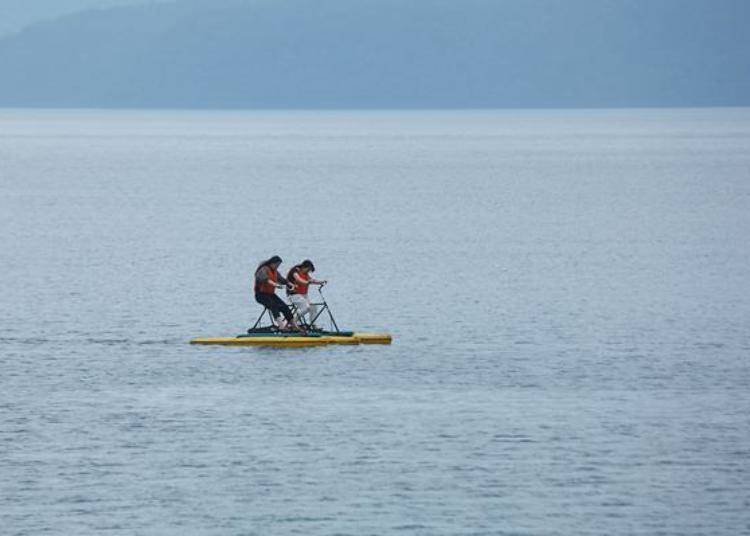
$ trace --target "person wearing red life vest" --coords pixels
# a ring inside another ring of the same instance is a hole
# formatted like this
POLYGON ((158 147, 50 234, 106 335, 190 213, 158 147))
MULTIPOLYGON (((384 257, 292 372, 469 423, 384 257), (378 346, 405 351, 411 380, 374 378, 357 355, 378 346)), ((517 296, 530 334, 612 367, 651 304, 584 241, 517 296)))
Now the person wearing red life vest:
POLYGON ((287 275, 287 279, 290 284, 287 291, 291 301, 296 307, 298 317, 301 321, 308 314, 308 323, 314 328, 313 324, 318 314, 318 308, 309 300, 308 291, 310 285, 325 285, 326 281, 314 279, 311 274, 316 270, 311 260, 305 260, 291 269, 290 269, 287 275))
POLYGON ((291 288, 289 282, 277 272, 283 260, 278 256, 274 256, 263 262, 257 267, 254 278, 254 286, 255 300, 260 304, 269 309, 277 325, 281 330, 285 330, 289 328, 298 329, 290 309, 284 301, 275 294, 276 289, 287 288, 291 288))

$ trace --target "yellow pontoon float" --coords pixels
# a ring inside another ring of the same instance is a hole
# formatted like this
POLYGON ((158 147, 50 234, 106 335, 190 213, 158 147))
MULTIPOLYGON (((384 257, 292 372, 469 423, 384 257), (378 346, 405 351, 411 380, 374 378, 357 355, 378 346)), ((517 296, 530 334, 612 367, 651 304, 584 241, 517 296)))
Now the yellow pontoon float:
POLYGON ((317 334, 295 335, 269 335, 265 336, 253 335, 240 335, 236 337, 198 338, 192 339, 190 343, 196 345, 245 346, 291 348, 300 348, 330 345, 391 344, 392 338, 388 333, 351 333, 351 335, 321 335, 317 334))

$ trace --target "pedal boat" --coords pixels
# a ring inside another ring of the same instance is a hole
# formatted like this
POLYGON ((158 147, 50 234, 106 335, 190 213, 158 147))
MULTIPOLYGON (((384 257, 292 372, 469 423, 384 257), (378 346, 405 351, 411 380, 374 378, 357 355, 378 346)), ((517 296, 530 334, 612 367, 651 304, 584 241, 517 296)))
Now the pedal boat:
POLYGON ((244 346, 266 347, 295 348, 316 347, 328 345, 346 345, 373 344, 390 345, 393 338, 388 333, 345 332, 329 332, 320 334, 246 334, 233 337, 197 338, 191 340, 189 344, 198 345, 244 346))

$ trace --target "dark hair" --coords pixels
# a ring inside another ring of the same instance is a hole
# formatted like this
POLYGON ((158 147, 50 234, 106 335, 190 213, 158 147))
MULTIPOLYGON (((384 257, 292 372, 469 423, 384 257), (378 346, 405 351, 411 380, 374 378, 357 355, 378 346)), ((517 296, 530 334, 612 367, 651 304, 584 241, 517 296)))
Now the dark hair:
POLYGON ((275 255, 270 258, 269 259, 262 262, 258 265, 258 269, 262 268, 271 264, 277 263, 281 264, 283 262, 281 258, 277 255, 275 255))
POLYGON ((299 265, 302 267, 308 268, 309 270, 314 272, 315 271, 315 267, 312 261, 308 259, 306 259, 299 265))

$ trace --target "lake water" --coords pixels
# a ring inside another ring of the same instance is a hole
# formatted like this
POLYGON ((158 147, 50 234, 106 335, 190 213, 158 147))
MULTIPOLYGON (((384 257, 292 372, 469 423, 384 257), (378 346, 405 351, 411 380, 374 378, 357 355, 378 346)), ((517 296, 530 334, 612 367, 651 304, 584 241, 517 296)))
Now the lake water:
POLYGON ((634 535, 750 535, 750 109, 690 110, 467 112, 194 112, 0 111, 0 531, 4 535, 74 534, 149 535, 634 535), (393 346, 331 347, 297 350, 190 347, 190 337, 236 335, 260 313, 250 294, 250 275, 258 261, 277 253, 289 264, 310 257, 329 284, 325 294, 342 327, 392 332, 393 346))

